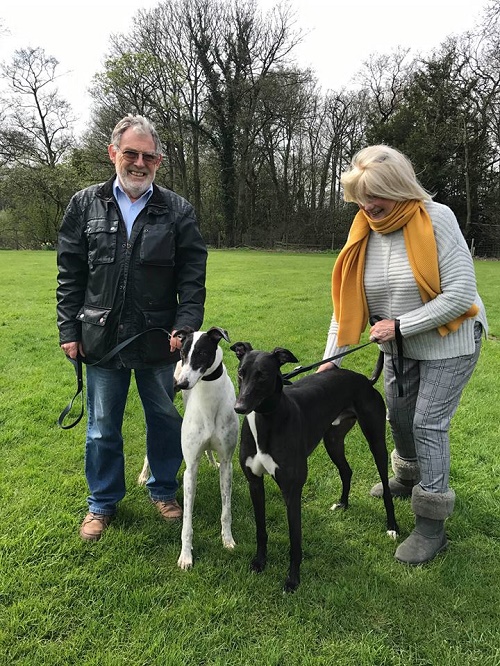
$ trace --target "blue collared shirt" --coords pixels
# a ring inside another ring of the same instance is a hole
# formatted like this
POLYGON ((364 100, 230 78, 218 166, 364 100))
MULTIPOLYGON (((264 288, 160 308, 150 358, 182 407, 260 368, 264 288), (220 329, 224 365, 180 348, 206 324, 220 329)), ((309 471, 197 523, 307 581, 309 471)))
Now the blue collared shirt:
POLYGON ((132 228, 136 218, 146 205, 153 192, 153 186, 151 184, 147 191, 137 200, 135 202, 131 202, 128 196, 124 191, 120 183, 118 178, 116 178, 113 184, 113 192, 118 204, 127 229, 127 237, 130 238, 132 228))

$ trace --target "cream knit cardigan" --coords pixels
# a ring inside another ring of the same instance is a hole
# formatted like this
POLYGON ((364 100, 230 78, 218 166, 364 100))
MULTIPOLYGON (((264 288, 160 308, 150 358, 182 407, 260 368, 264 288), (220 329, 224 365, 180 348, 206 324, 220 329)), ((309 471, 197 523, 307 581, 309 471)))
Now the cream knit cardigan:
MULTIPOLYGON (((371 230, 369 237, 365 262, 364 283, 370 316, 376 315, 385 319, 399 319, 405 357, 420 360, 434 360, 472 354, 475 348, 473 328, 475 321, 479 321, 487 335, 487 321, 484 306, 477 292, 474 268, 472 258, 454 213, 446 206, 432 201, 424 202, 432 222, 436 240, 442 293, 427 303, 423 303, 408 260, 402 230, 383 235, 371 230), (443 337, 437 332, 437 327, 454 319, 468 310, 474 302, 480 309, 475 319, 466 320, 457 331, 443 337)), ((337 347, 337 335, 338 325, 333 315, 330 325, 324 359, 346 350, 349 347, 337 347)), ((394 352, 394 343, 380 344, 380 349, 388 353, 394 352)))

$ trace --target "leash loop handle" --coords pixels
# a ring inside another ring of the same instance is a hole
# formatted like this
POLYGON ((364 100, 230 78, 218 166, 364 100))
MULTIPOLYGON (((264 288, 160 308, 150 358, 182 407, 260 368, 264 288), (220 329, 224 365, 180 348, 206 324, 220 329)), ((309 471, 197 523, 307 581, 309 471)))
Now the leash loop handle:
POLYGON ((84 412, 83 389, 83 384, 82 363, 81 358, 78 354, 77 359, 73 359, 68 356, 67 358, 72 364, 74 366, 77 380, 77 390, 75 394, 68 404, 61 413, 58 419, 58 424, 60 428, 64 430, 71 429, 79 423, 83 416, 84 412), (80 412, 74 421, 64 426, 64 421, 66 417, 72 409, 74 402, 80 395, 81 405, 80 412))
MULTIPOLYGON (((403 397, 404 394, 402 376, 403 378, 403 341, 400 329, 400 323, 399 319, 395 319, 395 337, 397 353, 397 365, 394 357, 394 353, 391 354, 391 360, 398 392, 398 397, 403 397)), ((377 321, 381 321, 383 318, 377 315, 373 315, 370 319, 370 324, 373 326, 377 321)))
POLYGON ((398 391, 398 396, 402 398, 404 394, 402 376, 403 378, 403 347, 402 336, 400 330, 400 323, 399 319, 395 319, 395 336, 397 351, 397 367, 394 359, 394 355, 392 355, 392 362, 394 373, 395 373, 398 391))

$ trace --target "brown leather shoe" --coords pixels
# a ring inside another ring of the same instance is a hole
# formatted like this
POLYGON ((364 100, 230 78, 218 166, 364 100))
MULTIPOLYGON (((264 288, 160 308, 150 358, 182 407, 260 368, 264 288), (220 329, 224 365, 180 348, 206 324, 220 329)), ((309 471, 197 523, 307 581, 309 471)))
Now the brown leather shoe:
POLYGON ((83 521, 80 528, 80 535, 82 539, 90 541, 95 541, 99 540, 105 530, 109 525, 112 519, 112 515, 104 515, 90 512, 86 516, 83 521))
POLYGON ((170 500, 165 501, 157 500, 152 500, 154 504, 163 518, 168 521, 173 521, 182 518, 183 514, 183 510, 175 498, 170 500))

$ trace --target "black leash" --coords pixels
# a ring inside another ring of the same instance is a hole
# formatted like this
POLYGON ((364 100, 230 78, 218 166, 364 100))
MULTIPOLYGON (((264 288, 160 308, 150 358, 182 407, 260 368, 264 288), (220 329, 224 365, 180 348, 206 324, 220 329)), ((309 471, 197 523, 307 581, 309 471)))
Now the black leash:
MULTIPOLYGON (((75 394, 69 403, 61 413, 58 419, 58 425, 63 429, 70 429, 77 425, 83 417, 84 412, 83 381, 82 358, 79 354, 76 359, 67 357, 74 367, 77 380, 77 389, 75 394), (80 395, 81 403, 81 407, 80 412, 76 419, 68 425, 64 425, 65 418, 72 409, 74 402, 80 395)), ((171 338, 171 333, 165 329, 160 327, 155 327, 141 332, 123 341, 114 347, 114 348, 98 361, 88 366, 95 366, 107 362, 127 346, 141 336, 152 331, 161 331, 171 338)))
MULTIPOLYGON (((395 320, 395 336, 397 351, 397 365, 394 358, 394 354, 390 355, 394 372, 396 379, 399 397, 403 397, 403 384, 402 380, 403 370, 403 349, 402 336, 400 330, 400 323, 398 319, 395 320)), ((288 380, 298 375, 316 368, 325 363, 333 361, 348 355, 376 342, 376 340, 370 340, 370 341, 341 353, 306 366, 298 366, 292 372, 282 375, 284 383, 292 383, 288 380)), ((372 325, 383 318, 379 316, 374 316, 370 318, 370 324, 372 325)))
POLYGON ((403 383, 402 379, 403 373, 403 347, 402 336, 400 330, 400 323, 399 319, 395 319, 395 336, 397 351, 397 359, 398 361, 397 366, 394 358, 394 354, 391 355, 391 359, 394 372, 396 379, 397 386, 398 390, 398 396, 402 398, 404 394, 403 389, 403 383))
MULTIPOLYGON (((74 365, 77 381, 77 389, 75 395, 61 413, 58 419, 58 425, 63 429, 70 429, 76 426, 82 418, 84 413, 82 359, 79 354, 76 359, 66 358, 74 365), (68 425, 64 425, 64 420, 73 407, 74 402, 79 396, 81 400, 81 407, 80 412, 76 419, 68 425)), ((298 366, 292 371, 282 376, 284 382, 290 384, 289 380, 298 375, 316 368, 325 363, 334 361, 357 351, 377 341, 373 340, 338 354, 311 364, 307 366, 298 366)), ((398 389, 398 396, 403 397, 403 385, 402 381, 403 367, 403 353, 402 336, 400 330, 400 321, 395 319, 395 335, 397 351, 397 365, 392 354, 392 363, 398 389)), ((98 361, 89 365, 94 366, 107 362, 128 345, 144 334, 154 330, 161 331, 171 338, 171 333, 162 327, 155 327, 141 332, 120 343, 98 361)), ((207 381, 218 378, 222 373, 222 364, 212 375, 206 378, 207 381)), ((370 319, 370 323, 381 320, 381 317, 374 316, 370 319)))
POLYGON ((347 355, 355 352, 369 345, 374 343, 376 341, 370 341, 368 342, 346 351, 314 363, 307 366, 298 366, 292 371, 282 376, 285 381, 286 381, 298 375, 308 371, 312 369, 316 368, 325 363, 330 362, 343 357, 347 355))

